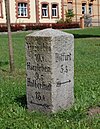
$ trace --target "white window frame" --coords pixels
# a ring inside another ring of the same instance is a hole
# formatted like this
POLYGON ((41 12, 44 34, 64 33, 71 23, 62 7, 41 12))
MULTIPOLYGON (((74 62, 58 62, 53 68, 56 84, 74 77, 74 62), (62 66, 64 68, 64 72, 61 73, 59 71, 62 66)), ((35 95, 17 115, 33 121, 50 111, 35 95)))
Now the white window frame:
POLYGON ((58 17, 58 4, 53 4, 52 5, 52 17, 58 17), (57 6, 55 7, 53 7, 53 5, 57 6))
POLYGON ((82 14, 86 14, 86 3, 82 3, 82 14))
POLYGON ((89 4, 89 14, 92 14, 93 10, 93 4, 89 4))
POLYGON ((27 3, 21 2, 19 2, 18 5, 18 17, 28 17, 28 10, 27 3))
POLYGON ((48 4, 43 3, 42 6, 42 13, 42 17, 48 17, 49 16, 48 13, 48 4), (46 6, 47 7, 43 7, 45 4, 46 6))

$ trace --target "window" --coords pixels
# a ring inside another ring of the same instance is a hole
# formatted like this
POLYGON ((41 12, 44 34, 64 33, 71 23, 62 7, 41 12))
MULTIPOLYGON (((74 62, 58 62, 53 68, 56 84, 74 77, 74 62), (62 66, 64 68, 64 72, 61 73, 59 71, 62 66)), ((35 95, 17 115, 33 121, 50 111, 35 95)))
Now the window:
POLYGON ((18 3, 18 17, 27 17, 28 15, 27 9, 28 11, 27 7, 27 3, 18 3))
POLYGON ((58 17, 58 5, 56 4, 52 4, 52 17, 58 17))
POLYGON ((89 14, 92 14, 92 4, 89 4, 89 14))
POLYGON ((30 0, 16 0, 16 8, 15 6, 16 12, 16 18, 28 18, 29 20, 30 16, 30 3, 29 5, 30 0))
POLYGON ((72 4, 72 2, 68 2, 68 10, 72 10, 73 9, 72 4))
POLYGON ((42 17, 48 17, 48 4, 42 4, 42 17))
POLYGON ((82 3, 82 14, 86 14, 86 3, 82 3))

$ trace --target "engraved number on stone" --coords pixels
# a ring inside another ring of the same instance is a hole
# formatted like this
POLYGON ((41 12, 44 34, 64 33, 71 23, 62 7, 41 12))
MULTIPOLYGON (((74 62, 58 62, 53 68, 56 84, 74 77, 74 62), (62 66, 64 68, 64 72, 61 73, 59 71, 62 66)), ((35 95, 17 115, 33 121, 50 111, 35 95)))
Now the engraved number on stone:
POLYGON ((40 74, 36 72, 35 75, 35 79, 37 80, 41 80, 42 83, 44 80, 43 75, 38 75, 40 74))
POLYGON ((65 67, 65 71, 63 72, 67 73, 68 71, 68 69, 66 65, 65 67))
POLYGON ((36 98, 38 100, 45 100, 45 96, 43 94, 42 96, 40 92, 35 92, 36 98))
POLYGON ((67 73, 68 71, 68 70, 67 66, 61 65, 61 68, 60 73, 67 73))

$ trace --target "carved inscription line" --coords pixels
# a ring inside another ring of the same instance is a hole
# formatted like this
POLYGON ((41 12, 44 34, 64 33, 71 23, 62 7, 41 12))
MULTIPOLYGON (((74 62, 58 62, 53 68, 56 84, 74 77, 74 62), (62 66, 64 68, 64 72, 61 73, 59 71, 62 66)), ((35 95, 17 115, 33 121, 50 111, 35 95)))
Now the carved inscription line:
POLYGON ((47 66, 45 66, 42 64, 31 65, 31 63, 29 62, 27 62, 27 70, 32 70, 40 72, 50 72, 51 70, 51 68, 47 66))
POLYGON ((32 49, 33 50, 37 52, 38 51, 51 51, 51 47, 46 43, 41 42, 37 43, 39 42, 33 44, 29 43, 26 43, 27 45, 28 50, 32 49))
POLYGON ((58 81, 56 86, 59 87, 63 84, 70 83, 72 81, 70 80, 63 82, 58 81))
POLYGON ((71 53, 65 54, 67 53, 60 53, 62 54, 56 53, 55 54, 55 58, 56 62, 69 61, 71 61, 71 53))
POLYGON ((27 78, 27 86, 33 87, 39 89, 50 90, 51 88, 51 83, 46 84, 43 82, 39 82, 36 80, 35 79, 31 81, 31 79, 29 78, 27 78))

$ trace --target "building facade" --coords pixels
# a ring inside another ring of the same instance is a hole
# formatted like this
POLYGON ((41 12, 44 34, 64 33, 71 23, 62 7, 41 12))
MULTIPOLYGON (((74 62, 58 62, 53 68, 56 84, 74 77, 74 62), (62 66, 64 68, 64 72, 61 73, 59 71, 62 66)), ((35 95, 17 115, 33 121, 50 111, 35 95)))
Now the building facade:
MULTIPOLYGON (((9 0, 10 6, 10 15, 11 23, 15 24, 16 23, 25 23, 23 24, 30 23, 54 23, 58 20, 62 18, 63 19, 65 18, 65 14, 66 10, 73 10, 73 11, 75 15, 73 19, 73 21, 78 22, 80 22, 80 17, 81 17, 86 14, 86 15, 88 14, 90 15, 92 20, 92 24, 95 26, 100 26, 100 0, 9 0)), ((0 24, 5 24, 6 22, 5 5, 5 0, 0 0, 0 24)))
POLYGON ((96 26, 100 26, 100 0, 64 0, 64 10, 73 9, 73 11, 75 15, 73 20, 77 22, 81 21, 80 20, 80 17, 83 17, 85 15, 90 16, 92 21, 92 25, 96 26))
MULTIPOLYGON (((45 0, 47 1, 41 0, 9 0, 10 4, 10 15, 11 23, 55 23, 55 21, 61 18, 62 18, 62 0, 45 0)), ((5 5, 5 0, 4 0, 0 0, 0 23, 6 23, 5 5)))

